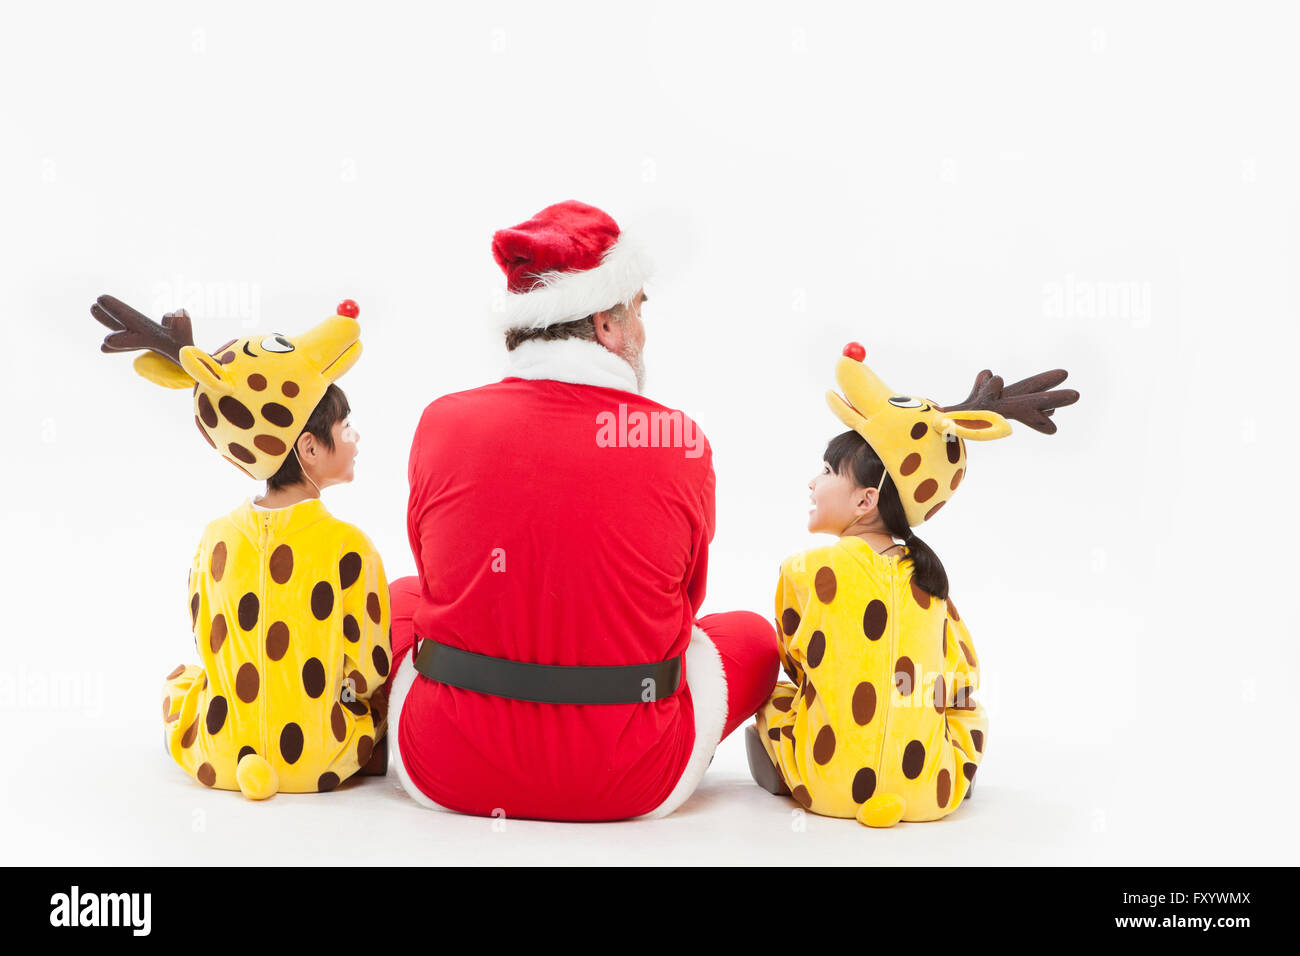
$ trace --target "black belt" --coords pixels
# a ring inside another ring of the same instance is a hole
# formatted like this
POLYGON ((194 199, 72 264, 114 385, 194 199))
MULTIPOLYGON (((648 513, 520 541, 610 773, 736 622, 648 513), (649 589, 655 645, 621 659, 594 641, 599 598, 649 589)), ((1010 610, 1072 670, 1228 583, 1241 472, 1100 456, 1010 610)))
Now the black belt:
POLYGON ((514 661, 470 652, 423 638, 415 658, 417 672, 434 681, 495 696, 545 703, 578 704, 617 704, 651 702, 673 694, 679 686, 682 668, 682 657, 645 665, 591 666, 544 665, 514 661))

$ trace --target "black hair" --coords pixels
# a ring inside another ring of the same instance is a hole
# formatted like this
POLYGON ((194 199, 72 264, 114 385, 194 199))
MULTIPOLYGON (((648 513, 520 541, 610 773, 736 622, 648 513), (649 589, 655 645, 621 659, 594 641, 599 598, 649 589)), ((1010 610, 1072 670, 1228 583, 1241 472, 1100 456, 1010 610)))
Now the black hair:
MULTIPOLYGON (((309 432, 330 450, 334 449, 332 430, 334 424, 346 418, 350 413, 350 407, 344 392, 332 382, 306 422, 298 437, 309 432)), ((275 490, 294 485, 302 481, 304 477, 297 454, 291 450, 275 474, 268 479, 268 489, 275 490)))
MULTIPOLYGON (((881 487, 878 509, 887 529, 896 537, 903 539, 914 565, 913 579, 918 586, 937 599, 944 600, 948 597, 948 579, 942 564, 931 548, 912 533, 896 487, 891 477, 881 487)), ((885 471, 882 461, 866 440, 855 431, 850 430, 835 437, 829 442, 823 458, 835 473, 851 479, 860 488, 876 487, 885 471)))

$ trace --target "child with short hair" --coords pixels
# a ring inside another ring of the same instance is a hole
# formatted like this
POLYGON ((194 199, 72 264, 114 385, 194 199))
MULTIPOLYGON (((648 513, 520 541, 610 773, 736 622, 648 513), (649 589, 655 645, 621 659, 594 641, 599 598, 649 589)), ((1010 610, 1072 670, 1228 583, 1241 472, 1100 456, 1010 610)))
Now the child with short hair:
POLYGON ((200 665, 178 666, 165 680, 162 703, 166 747, 173 758, 202 784, 262 800, 277 792, 326 792, 368 765, 382 773, 386 708, 383 688, 390 669, 389 592, 381 558, 364 532, 330 515, 319 498, 323 488, 352 480, 358 440, 346 396, 334 382, 355 363, 361 353, 356 303, 345 301, 334 316, 301 336, 256 335, 234 340, 208 354, 192 345, 189 318, 183 312, 167 315, 160 326, 114 298, 102 296, 91 313, 116 333, 105 338, 104 351, 151 350, 135 360, 136 371, 159 386, 193 389, 196 426, 207 442, 249 477, 267 480, 266 494, 207 524, 189 573, 189 608, 200 665))

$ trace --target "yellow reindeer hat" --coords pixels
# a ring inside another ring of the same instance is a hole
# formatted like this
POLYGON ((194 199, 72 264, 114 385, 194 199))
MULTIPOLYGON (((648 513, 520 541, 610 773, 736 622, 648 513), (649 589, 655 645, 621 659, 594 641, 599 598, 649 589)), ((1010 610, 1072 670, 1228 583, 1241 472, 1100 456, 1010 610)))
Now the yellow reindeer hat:
POLYGON ((829 390, 826 400, 839 419, 862 436, 881 459, 900 496, 909 525, 916 526, 931 518, 953 495, 967 472, 965 440, 990 441, 1011 434, 1010 418, 1048 435, 1057 429, 1050 417, 1055 408, 1075 403, 1080 394, 1072 389, 1049 391, 1068 377, 1066 370, 1052 370, 1004 387, 1002 378, 985 369, 979 373, 969 398, 961 404, 944 407, 929 399, 897 394, 862 362, 866 352, 857 342, 848 344, 836 366, 836 380, 844 396, 829 390))
POLYGON ((90 309, 94 318, 112 331, 100 347, 105 353, 148 349, 134 360, 134 368, 143 378, 169 389, 193 388, 195 423, 207 442, 244 473, 258 480, 266 480, 278 470, 328 386, 356 363, 362 351, 357 304, 349 299, 338 306, 337 313, 304 334, 290 338, 280 333, 258 334, 232 340, 208 354, 193 345, 190 316, 183 310, 165 315, 160 325, 113 297, 104 294, 90 309))

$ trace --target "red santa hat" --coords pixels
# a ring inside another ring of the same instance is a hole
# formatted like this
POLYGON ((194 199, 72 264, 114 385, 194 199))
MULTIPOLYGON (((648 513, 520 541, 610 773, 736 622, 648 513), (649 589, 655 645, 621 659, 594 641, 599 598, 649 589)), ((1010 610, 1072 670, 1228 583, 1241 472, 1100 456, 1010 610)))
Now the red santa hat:
POLYGON ((506 329, 532 329, 572 321, 632 300, 652 273, 652 262, 638 244, 623 234, 614 219, 600 209, 572 199, 548 207, 523 223, 494 233, 493 256, 507 277, 506 329))

